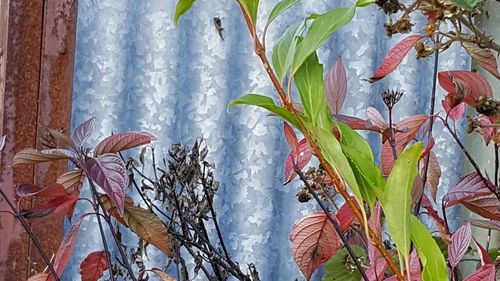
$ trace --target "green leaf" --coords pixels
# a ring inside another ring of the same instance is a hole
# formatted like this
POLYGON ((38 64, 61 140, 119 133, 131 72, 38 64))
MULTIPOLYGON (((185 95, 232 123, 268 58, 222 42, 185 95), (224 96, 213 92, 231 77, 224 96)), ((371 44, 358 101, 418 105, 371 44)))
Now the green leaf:
MULTIPOLYGON (((349 281, 357 281, 362 280, 361 275, 358 270, 357 270, 353 261, 349 255, 347 249, 343 249, 338 251, 336 255, 331 258, 325 265, 325 275, 322 280, 349 281)), ((356 245, 352 245, 351 247, 356 256, 362 260, 366 260, 366 254, 363 248, 356 245)))
POLYGON ((276 105, 273 100, 269 97, 261 95, 255 94, 248 94, 241 97, 237 100, 233 100, 228 104, 228 108, 238 104, 242 104, 253 105, 261 107, 266 109, 272 112, 281 117, 292 124, 296 127, 298 127, 297 121, 293 115, 283 107, 276 105))
POLYGON ((416 248, 423 266, 422 276, 424 281, 444 280, 448 280, 448 275, 446 261, 438 245, 431 234, 430 234, 426 228, 415 216, 411 215, 410 217, 411 229, 411 238, 416 248))
POLYGON ((410 230, 411 200, 412 189, 414 180, 418 172, 417 165, 423 146, 421 142, 417 142, 404 151, 395 162, 391 172, 387 180, 385 191, 380 199, 383 210, 386 217, 387 226, 392 237, 397 246, 399 251, 403 258, 404 263, 407 264, 410 250, 410 230))
POLYGON ((297 72, 294 78, 294 81, 301 98, 302 104, 304 108, 305 115, 311 117, 312 120, 319 121, 318 116, 322 108, 327 106, 323 80, 323 66, 319 62, 315 52, 313 52, 297 72))
MULTIPOLYGON (((317 140, 322 154, 327 162, 339 172, 341 177, 343 178, 350 188, 357 200, 359 205, 363 206, 363 198, 355 176, 347 159, 343 152, 340 144, 331 131, 320 127, 317 131, 317 140)), ((366 220, 366 213, 364 209, 365 208, 361 208, 361 211, 365 220, 366 220)))
POLYGON ((304 21, 298 22, 290 26, 283 35, 273 48, 272 55, 272 62, 276 73, 280 82, 284 82, 283 81, 289 68, 295 52, 296 46, 298 41, 298 37, 296 36, 305 25, 304 21))
POLYGON ((353 171, 361 191, 363 198, 368 202, 370 206, 374 205, 376 196, 380 196, 383 192, 385 188, 385 180, 378 166, 375 164, 373 154, 371 148, 366 140, 360 135, 344 123, 336 122, 337 127, 341 135, 341 147, 353 171))
POLYGON ((237 0, 239 4, 243 7, 246 12, 250 17, 254 25, 256 24, 257 14, 258 10, 259 0, 237 0))
POLYGON ((179 20, 181 16, 182 15, 188 11, 193 5, 195 1, 196 0, 179 0, 179 2, 177 4, 174 17, 174 24, 177 26, 179 20))
POLYGON ((356 4, 354 5, 357 7, 363 7, 376 3, 376 0, 357 0, 356 4))
POLYGON ((282 0, 276 5, 275 6, 271 12, 268 18, 266 25, 267 26, 286 10, 300 2, 302 0, 282 0))
POLYGON ((453 3, 460 7, 468 10, 472 9, 477 5, 478 1, 479 0, 452 0, 453 3))
POLYGON ((292 65, 292 77, 310 55, 318 49, 330 35, 338 29, 352 20, 355 12, 355 8, 338 8, 332 10, 317 17, 316 18, 309 28, 308 32, 303 41, 297 46, 297 50, 294 57, 292 65))

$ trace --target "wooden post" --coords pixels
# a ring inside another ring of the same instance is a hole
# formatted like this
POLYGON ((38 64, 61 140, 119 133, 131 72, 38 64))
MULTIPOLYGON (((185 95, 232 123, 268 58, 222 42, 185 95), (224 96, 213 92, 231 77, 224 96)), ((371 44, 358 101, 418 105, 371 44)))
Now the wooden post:
MULTIPOLYGON (((44 185, 54 181, 62 173, 66 170, 66 163, 62 162, 36 165, 27 165, 14 169, 10 166, 15 152, 28 147, 40 147, 39 137, 45 127, 69 129, 70 124, 73 68, 75 45, 77 0, 0 0, 0 135, 6 135, 7 139, 0 165, 0 187, 14 200, 14 186, 19 183, 33 183, 44 185)), ((43 270, 45 266, 40 256, 16 220, 9 214, 2 212, 0 216, 0 280, 18 281, 25 280, 30 276, 43 270)), ((31 223, 32 229, 41 241, 46 253, 50 256, 57 251, 63 234, 63 222, 60 218, 31 223)), ((0 198, 0 211, 9 210, 4 201, 0 198)), ((22 207, 28 208, 36 202, 26 202, 22 207)))

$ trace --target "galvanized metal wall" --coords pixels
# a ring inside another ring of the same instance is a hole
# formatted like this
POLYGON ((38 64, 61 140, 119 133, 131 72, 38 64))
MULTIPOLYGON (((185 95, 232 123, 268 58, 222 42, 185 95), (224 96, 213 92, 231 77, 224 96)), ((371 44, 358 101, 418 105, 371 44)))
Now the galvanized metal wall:
MULTIPOLYGON (((66 163, 62 162, 50 164, 28 165, 14 169, 10 166, 15 152, 24 148, 41 146, 37 137, 44 127, 61 128, 69 129, 71 102, 77 1, 69 0, 0 0, 0 135, 7 135, 7 142, 1 158, 0 187, 14 200, 14 187, 16 183, 33 183, 44 184, 54 181, 59 174, 66 169, 66 163)), ((0 280, 25 280, 31 275, 44 269, 45 265, 18 223, 12 215, 2 212, 0 216, 0 280)), ((57 250, 62 236, 62 219, 53 219, 31 224, 33 231, 40 239, 44 248, 49 256, 57 250)), ((0 198, 0 211, 8 210, 8 206, 0 198)), ((23 207, 28 207, 35 202, 26 202, 23 207)))

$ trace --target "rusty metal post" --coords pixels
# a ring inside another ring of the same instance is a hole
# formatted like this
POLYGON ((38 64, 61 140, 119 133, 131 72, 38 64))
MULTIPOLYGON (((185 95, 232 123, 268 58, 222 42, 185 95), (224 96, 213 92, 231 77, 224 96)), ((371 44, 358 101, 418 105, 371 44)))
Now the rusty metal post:
MULTIPOLYGON (((14 153, 26 147, 41 147, 38 138, 45 127, 69 129, 70 121, 73 68, 75 45, 77 0, 0 0, 0 135, 7 135, 7 142, 2 155, 0 179, 1 186, 14 200, 14 187, 16 183, 35 183, 43 185, 55 181, 58 175, 66 170, 66 164, 62 162, 49 164, 29 165, 13 169, 10 166, 14 153)), ((0 213, 0 280, 18 281, 25 280, 30 276, 43 270, 45 266, 38 253, 13 217, 5 213, 0 213)), ((32 229, 42 242, 42 245, 49 256, 57 251, 63 231, 61 218, 32 223, 32 229)), ((5 203, 0 200, 0 210, 7 210, 5 203)), ((24 207, 28 207, 36 202, 28 202, 24 207)))

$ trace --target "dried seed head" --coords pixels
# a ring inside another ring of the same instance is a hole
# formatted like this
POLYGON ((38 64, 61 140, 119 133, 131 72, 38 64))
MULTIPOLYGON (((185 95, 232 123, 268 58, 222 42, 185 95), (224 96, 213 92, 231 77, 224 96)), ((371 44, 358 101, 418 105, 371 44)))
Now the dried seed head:
POLYGON ((392 110, 392 109, 396 103, 400 100, 404 93, 403 91, 395 90, 386 90, 381 93, 381 96, 383 100, 383 101, 388 108, 388 109, 392 110))
POLYGON ((480 118, 477 116, 467 116, 467 132, 470 134, 475 131, 480 131, 481 129, 481 125, 480 118))
POLYGON ((384 12, 385 13, 389 15, 398 12, 399 8, 401 5, 398 0, 377 0, 376 3, 379 7, 381 7, 384 12))
POLYGON ((392 22, 386 23, 384 26, 386 30, 388 36, 390 37, 394 34, 401 33, 409 33, 411 30, 413 25, 414 25, 411 21, 409 17, 404 17, 399 20, 396 23, 392 24, 392 22))
POLYGON ((495 117, 500 111, 500 103, 499 101, 495 101, 493 98, 485 96, 480 96, 476 103, 475 109, 476 107, 477 112, 485 115, 489 117, 495 117))
POLYGON ((312 199, 311 195, 308 191, 307 189, 303 188, 297 193, 298 201, 302 203, 303 203, 307 202, 312 199))

